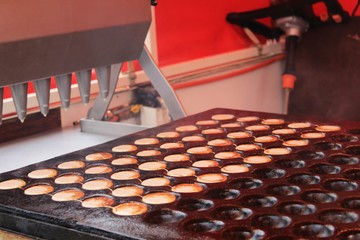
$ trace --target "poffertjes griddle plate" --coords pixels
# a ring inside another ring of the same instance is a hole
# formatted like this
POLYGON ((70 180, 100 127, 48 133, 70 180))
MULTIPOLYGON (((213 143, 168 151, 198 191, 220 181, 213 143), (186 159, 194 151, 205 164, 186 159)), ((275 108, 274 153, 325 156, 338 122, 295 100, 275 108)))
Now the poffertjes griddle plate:
POLYGON ((0 190, 0 227, 47 239, 284 239, 360 239, 360 194, 359 190, 360 178, 360 122, 330 122, 271 114, 224 109, 214 109, 158 127, 127 136, 96 146, 61 156, 0 175, 0 187, 4 188, 6 181, 16 179, 15 184, 25 185, 14 189, 0 190), (70 189, 79 191, 80 195, 67 195, 77 200, 57 201, 60 192, 70 189), (105 199, 103 207, 93 208, 86 207, 95 199, 105 199), (26 195, 41 185, 48 193, 39 195, 26 195), (71 161, 79 163, 78 168, 66 169, 59 164, 71 161), (184 140, 184 136, 200 136, 206 139, 189 142, 184 140), (70 184, 59 184, 60 179, 70 175, 70 184), (95 153, 104 153, 101 158, 90 158, 95 153), (97 180, 111 184, 107 186, 95 184, 97 180), (124 191, 116 192, 123 187, 135 187, 124 191), (42 169, 52 169, 44 172, 38 171, 42 169), (88 190, 89 186, 99 190, 88 190))

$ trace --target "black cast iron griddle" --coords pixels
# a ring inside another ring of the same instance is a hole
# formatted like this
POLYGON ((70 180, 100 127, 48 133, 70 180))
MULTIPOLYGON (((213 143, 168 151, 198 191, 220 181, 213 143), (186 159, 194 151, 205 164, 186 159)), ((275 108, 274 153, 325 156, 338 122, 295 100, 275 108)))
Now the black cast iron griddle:
POLYGON ((360 122, 319 121, 310 119, 272 114, 224 109, 213 109, 165 125, 120 138, 106 143, 61 156, 0 175, 0 183, 12 179, 21 179, 26 183, 25 187, 9 190, 0 190, 0 227, 43 239, 360 239, 359 217, 360 213, 360 159, 360 122), (121 145, 133 145, 136 140, 144 138, 153 137, 162 132, 174 131, 178 126, 196 126, 195 129, 179 132, 180 137, 170 138, 161 138, 158 145, 139 146, 136 151, 124 153, 112 152, 113 147, 121 145), (122 203, 134 202, 143 204, 148 207, 144 214, 133 216, 120 216, 113 213, 112 209, 122 203), (211 146, 212 152, 203 155, 187 153, 188 149, 197 146, 207 146, 208 142, 214 139, 229 139, 234 142, 229 146, 211 146), (85 194, 80 200, 61 202, 51 200, 53 195, 65 189, 79 189, 85 194), (153 204, 143 203, 143 196, 157 192, 165 192, 175 196, 176 201, 165 204, 153 204), (102 196, 113 200, 110 206, 98 208, 86 208, 82 206, 83 200, 96 196, 102 196), (125 197, 116 197, 111 194, 116 188, 131 185, 143 189, 141 196, 125 197), (81 188, 84 183, 98 178, 111 180, 113 184, 110 188, 90 191, 81 188), (29 187, 41 184, 52 186, 55 190, 45 195, 25 195, 24 191, 29 187), (84 178, 80 183, 70 184, 55 184, 54 180, 58 177, 72 172, 84 178), (55 177, 42 179, 31 179, 27 175, 36 169, 50 169, 58 171, 55 177), (139 172, 139 179, 123 180, 110 179, 113 173, 126 170, 139 172), (142 186, 143 181, 154 176, 169 179, 169 185, 156 187, 142 186), (175 193, 173 187, 183 183, 201 186, 200 192, 190 193, 175 193), (166 169, 151 171, 138 170, 139 164, 150 162, 166 163, 166 169), (86 163, 83 168, 68 170, 58 169, 59 163, 76 160, 86 163), (103 174, 85 174, 85 170, 95 165, 110 166, 111 172, 103 174), (184 168, 195 172, 195 175, 184 177, 168 176, 168 170, 184 168), (90 154, 100 152, 112 153, 112 158, 93 162, 84 158, 90 154), (173 154, 186 154, 191 160, 179 162, 164 162, 164 157, 173 154), (202 182, 199 177, 207 174, 220 174, 225 180, 213 183, 202 182), (113 160, 122 157, 131 157, 138 160, 138 164, 120 165, 110 164, 113 160), (211 120, 213 115, 224 114, 225 119, 217 120, 215 125, 195 125, 200 120, 211 120), (196 135, 205 137, 206 141, 189 144, 182 141, 183 136, 196 135), (204 159, 213 160, 218 163, 218 167, 194 167, 193 164, 204 159), (175 142, 184 143, 184 147, 177 149, 162 149, 158 146, 167 142, 175 142), (141 157, 136 154, 147 149, 158 150, 162 154, 152 157, 141 157), (244 172, 223 171, 227 165, 241 165, 249 170, 244 172), (261 149, 242 151, 235 149, 240 145, 256 143, 261 149), (252 156, 267 156, 270 162, 258 164, 247 160, 252 156), (228 137, 230 132, 248 132, 252 137, 235 139, 228 137), (291 126, 294 134, 274 134, 272 130, 288 128, 291 123, 300 123, 291 126), (256 115, 259 119, 248 122, 238 122, 237 118, 256 115), (284 146, 284 141, 301 140, 294 143, 308 142, 303 146, 284 146), (230 152, 242 155, 228 159, 218 152, 230 152), (201 132, 208 127, 223 130, 215 134, 201 132), (322 138, 306 138, 305 133, 323 134, 322 138), (286 150, 279 155, 270 151, 275 148, 286 150), (267 129, 249 127, 258 124, 270 126, 267 129), (237 122, 241 126, 223 124, 237 122))

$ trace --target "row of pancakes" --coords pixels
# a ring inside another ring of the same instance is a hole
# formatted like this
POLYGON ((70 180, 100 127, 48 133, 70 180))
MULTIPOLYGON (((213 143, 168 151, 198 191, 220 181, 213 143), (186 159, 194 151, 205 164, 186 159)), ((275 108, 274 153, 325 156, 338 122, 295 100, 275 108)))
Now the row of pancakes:
MULTIPOLYGON (((74 188, 61 190, 51 196, 51 200, 59 202, 76 201, 81 201, 82 207, 87 208, 111 208, 113 213, 117 215, 124 216, 137 215, 142 214, 148 211, 148 204, 167 204, 175 202, 177 198, 175 194, 168 192, 156 192, 147 194, 141 197, 143 202, 143 203, 132 201, 119 204, 112 208, 116 200, 112 197, 103 195, 92 196, 81 200, 85 195, 84 191, 74 188)), ((143 189, 135 186, 124 186, 126 187, 119 188, 113 191, 113 196, 139 196, 143 193, 143 189)), ((55 190, 51 185, 42 185, 36 185, 25 190, 25 195, 38 195, 49 194, 55 190)), ((7 187, 19 187, 25 184, 21 179, 14 179, 6 181, 7 187)), ((108 184, 107 188, 112 186, 104 178, 103 182, 99 180, 99 182, 93 184, 100 186, 101 185, 108 184)), ((194 190, 197 186, 183 186, 194 190)), ((196 191, 201 191, 203 187, 199 186, 201 189, 196 191)))
MULTIPOLYGON (((142 138, 137 140, 132 144, 119 145, 112 148, 113 152, 126 154, 137 153, 134 157, 123 157, 112 160, 111 164, 117 166, 122 165, 137 164, 138 170, 151 171, 166 170, 168 177, 184 177, 195 176, 198 183, 185 183, 172 186, 171 190, 177 194, 202 192, 205 187, 201 184, 227 182, 227 173, 239 173, 248 172, 251 164, 259 164, 271 162, 271 157, 262 155, 256 156, 251 156, 241 159, 241 164, 229 164, 220 168, 219 162, 213 159, 201 159, 193 162, 192 166, 197 168, 210 167, 219 167, 222 173, 207 173, 196 176, 196 171, 191 168, 180 168, 167 170, 166 162, 173 162, 190 161, 189 155, 205 155, 215 151, 210 147, 229 146, 235 143, 229 139, 246 138, 253 138, 254 143, 250 143, 237 145, 235 149, 241 151, 250 151, 262 149, 258 143, 272 142, 281 140, 276 136, 271 135, 256 137, 252 136, 251 131, 265 131, 269 129, 269 125, 282 125, 286 122, 282 119, 263 119, 260 124, 247 126, 244 132, 231 132, 227 135, 228 139, 215 139, 208 141, 201 135, 185 136, 181 142, 167 142, 160 145, 160 149, 184 149, 184 142, 204 141, 208 146, 199 146, 186 149, 186 154, 179 153, 165 156, 162 161, 150 161, 139 164, 137 158, 154 157, 161 155, 161 151, 154 149, 148 149, 137 151, 139 146, 152 146, 160 143, 159 139, 168 139, 180 137, 180 133, 187 132, 196 132, 202 126, 218 126, 220 122, 238 120, 234 123, 226 123, 219 125, 223 128, 234 128, 241 127, 244 122, 260 121, 259 117, 251 117, 237 118, 230 114, 219 114, 213 116, 211 120, 198 121, 195 125, 188 125, 176 127, 174 131, 158 133, 155 137, 142 138)), ((176 201, 176 194, 169 192, 157 192, 144 195, 143 188, 135 185, 123 186, 112 190, 113 182, 109 179, 102 178, 100 179, 93 179, 82 184, 82 190, 94 190, 111 189, 113 197, 125 197, 140 196, 144 203, 134 202, 123 203, 111 208, 114 203, 114 198, 103 196, 95 196, 81 200, 82 206, 87 208, 98 207, 110 207, 116 215, 135 215, 145 213, 148 208, 146 204, 164 204, 176 201)), ((12 179, 0 182, 0 190, 23 188, 26 195, 33 195, 50 194, 53 201, 80 201, 85 195, 84 191, 77 189, 65 189, 54 193, 54 187, 48 184, 42 184, 26 187, 26 182, 21 179, 12 179)), ((283 141, 285 147, 264 149, 264 154, 271 155, 284 155, 290 153, 293 146, 305 146, 309 144, 308 139, 324 138, 326 132, 340 131, 340 126, 322 125, 315 128, 318 132, 308 132, 301 135, 302 139, 283 141)), ((71 174, 59 175, 56 169, 47 168, 35 170, 27 174, 30 179, 38 179, 55 178, 54 184, 65 184, 80 183, 84 182, 84 177, 78 174, 71 174)), ((286 128, 275 129, 272 133, 278 135, 294 134, 299 129, 309 128, 313 124, 306 122, 288 124, 286 128)), ((140 173, 136 170, 127 170, 113 173, 110 178, 114 180, 123 180, 140 179, 140 173)), ((142 186, 170 186, 170 180, 165 177, 156 177, 141 181, 142 186)), ((60 170, 77 169, 86 167, 85 161, 75 160, 62 163, 56 167, 60 170)), ((113 159, 113 154, 105 152, 88 154, 84 159, 89 162, 113 159)), ((113 172, 109 165, 99 165, 87 168, 84 174, 100 174, 113 172)), ((241 155, 237 152, 219 152, 214 154, 216 159, 240 159, 241 155)), ((204 135, 224 133, 222 128, 206 128, 200 132, 204 135)))

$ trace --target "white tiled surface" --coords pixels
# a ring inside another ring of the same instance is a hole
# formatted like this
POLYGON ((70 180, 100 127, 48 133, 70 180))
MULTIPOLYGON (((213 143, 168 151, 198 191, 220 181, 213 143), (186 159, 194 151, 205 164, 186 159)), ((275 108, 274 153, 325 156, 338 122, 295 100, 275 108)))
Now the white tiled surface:
POLYGON ((82 133, 78 127, 72 127, 37 135, 5 143, 0 145, 0 173, 16 169, 61 155, 85 148, 106 142, 114 139, 116 137, 110 136, 98 135, 86 133, 82 133))

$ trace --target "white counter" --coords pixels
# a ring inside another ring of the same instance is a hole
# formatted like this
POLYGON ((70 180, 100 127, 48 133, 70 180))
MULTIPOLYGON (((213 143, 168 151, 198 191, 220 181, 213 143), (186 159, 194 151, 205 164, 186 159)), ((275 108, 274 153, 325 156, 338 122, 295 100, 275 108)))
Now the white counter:
POLYGON ((12 170, 49 159, 58 156, 109 141, 116 138, 112 136, 98 135, 87 133, 81 133, 79 127, 70 127, 32 136, 8 142, 0 145, 0 173, 12 170))

